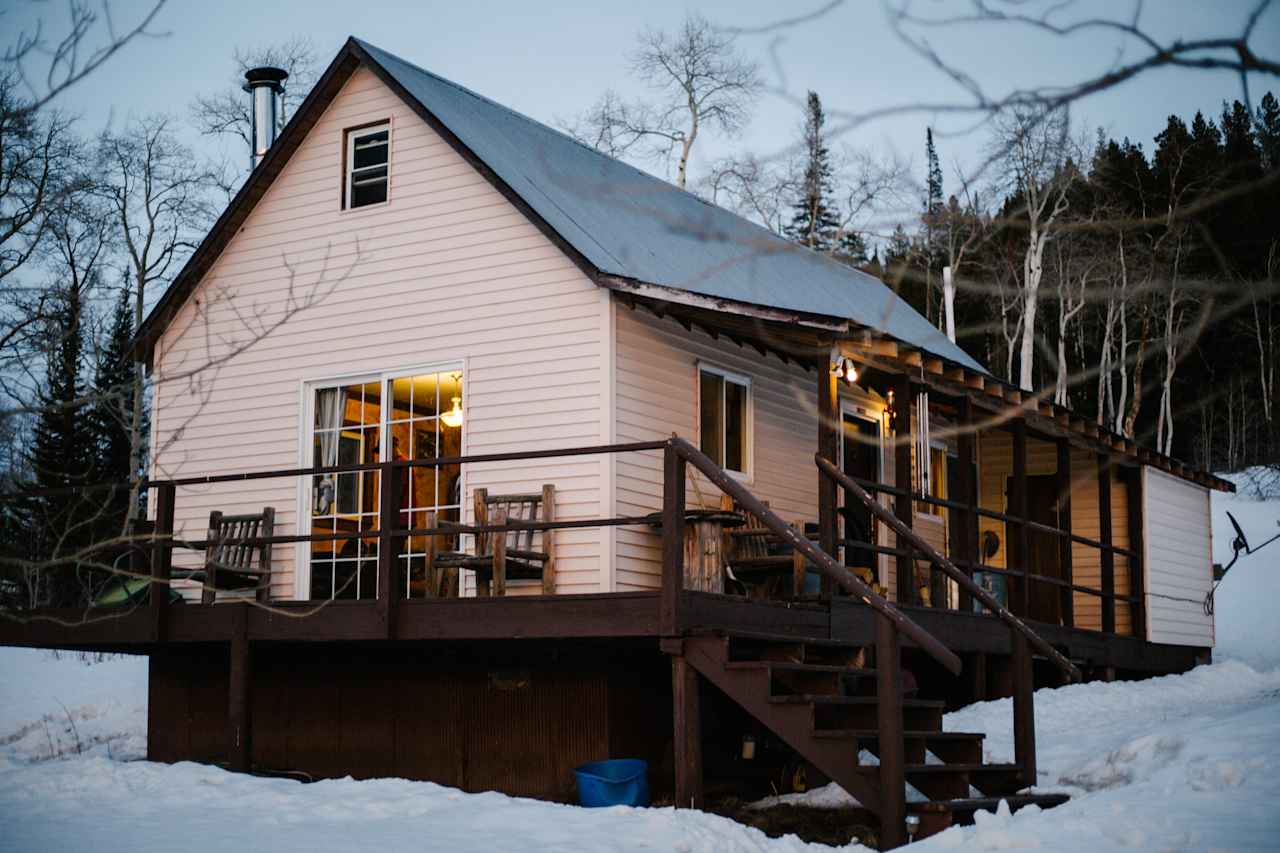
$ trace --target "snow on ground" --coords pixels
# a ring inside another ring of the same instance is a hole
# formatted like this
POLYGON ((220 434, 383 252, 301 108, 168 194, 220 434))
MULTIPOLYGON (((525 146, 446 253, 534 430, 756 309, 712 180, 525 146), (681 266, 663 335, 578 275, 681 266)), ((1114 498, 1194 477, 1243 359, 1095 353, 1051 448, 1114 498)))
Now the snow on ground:
MULTIPOLYGON (((215 851, 437 850, 622 851, 793 851, 826 849, 790 838, 776 839, 718 816, 667 809, 582 809, 488 793, 471 795, 432 784, 399 780, 299 782, 248 777, 190 763, 164 766, 139 760, 145 753, 146 659, 118 658, 87 666, 75 656, 0 648, 0 851, 215 851)), ((1039 790, 1069 791, 1072 801, 1053 810, 980 815, 976 827, 953 828, 920 844, 920 850, 1035 848, 1046 850, 1249 849, 1280 848, 1280 810, 1274 797, 1280 772, 1280 620, 1272 615, 1280 599, 1279 543, 1238 561, 1217 593, 1218 662, 1186 674, 1133 683, 1075 685, 1036 693, 1039 790)), ((1214 494, 1215 560, 1229 561, 1231 532, 1224 513, 1230 508, 1255 546, 1279 531, 1280 501, 1214 494)), ((1001 700, 970 706, 946 717, 947 729, 986 731, 988 760, 1012 759, 1011 703, 1001 700)), ((849 798, 830 785, 800 799, 812 805, 839 807, 849 798)))

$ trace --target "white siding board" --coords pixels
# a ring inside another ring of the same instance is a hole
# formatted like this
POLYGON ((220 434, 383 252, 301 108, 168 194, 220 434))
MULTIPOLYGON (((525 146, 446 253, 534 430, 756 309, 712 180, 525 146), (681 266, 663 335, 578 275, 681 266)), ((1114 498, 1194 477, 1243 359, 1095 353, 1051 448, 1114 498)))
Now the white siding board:
MULTIPOLYGON (((610 372, 600 290, 553 244, 372 73, 360 68, 344 86, 166 331, 156 350, 156 476, 172 477, 289 467, 299 463, 299 412, 303 381, 452 362, 466 363, 466 453, 545 449, 597 443, 607 417, 605 381, 610 372), (375 208, 339 211, 343 128, 389 117, 392 124, 390 203, 375 208), (284 318, 290 286, 298 299, 313 291, 324 296, 229 361, 187 379, 168 379, 199 368, 250 336, 243 316, 265 329, 284 318)), ((545 482, 556 483, 559 518, 591 518, 602 512, 606 470, 597 459, 584 458, 505 465, 475 464, 464 473, 468 493, 478 485, 505 491, 535 491, 545 482)), ((210 510, 249 511, 270 503, 277 509, 277 533, 294 533, 297 518, 297 482, 286 480, 181 490, 177 506, 179 536, 201 536, 210 510)), ((605 589, 608 560, 599 530, 575 530, 558 533, 558 587, 567 593, 605 589)), ((294 597, 294 549, 275 548, 274 596, 294 597)))
POLYGON ((1212 567, 1209 493, 1207 489, 1145 465, 1143 469, 1145 590, 1149 641, 1181 645, 1212 646, 1214 642, 1214 616, 1205 614, 1201 603, 1212 586, 1212 567))

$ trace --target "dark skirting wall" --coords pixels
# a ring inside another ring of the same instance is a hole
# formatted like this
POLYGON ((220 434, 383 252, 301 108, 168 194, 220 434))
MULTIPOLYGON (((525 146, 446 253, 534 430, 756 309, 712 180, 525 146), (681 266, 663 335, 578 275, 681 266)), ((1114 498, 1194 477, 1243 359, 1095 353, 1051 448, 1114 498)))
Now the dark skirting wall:
MULTIPOLYGON (((251 752, 254 770, 302 772, 313 777, 399 777, 432 781, 470 791, 497 790, 509 794, 572 802, 577 797, 571 769, 581 763, 613 757, 641 757, 652 764, 651 781, 660 788, 669 775, 671 711, 669 662, 652 641, 640 647, 610 644, 587 651, 538 642, 514 641, 503 644, 388 646, 255 645, 253 650, 251 752)), ((227 758, 227 646, 183 646, 155 652, 150 660, 149 759, 222 763, 227 758)))

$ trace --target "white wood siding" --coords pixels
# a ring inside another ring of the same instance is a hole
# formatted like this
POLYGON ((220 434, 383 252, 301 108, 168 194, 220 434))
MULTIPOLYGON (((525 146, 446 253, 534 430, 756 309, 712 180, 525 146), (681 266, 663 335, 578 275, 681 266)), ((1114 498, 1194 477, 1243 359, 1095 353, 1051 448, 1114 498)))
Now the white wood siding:
MULTIPOLYGON (((592 445, 609 440, 608 294, 589 281, 564 254, 371 72, 361 68, 348 81, 164 334, 155 353, 155 476, 172 477, 292 467, 300 461, 303 381, 461 361, 466 363, 464 449, 470 454, 592 445), (391 121, 390 198, 388 204, 341 212, 342 130, 386 118, 391 121), (272 329, 293 302, 314 302, 272 329), (240 353, 234 351, 265 328, 271 332, 240 353)), ((463 475, 468 497, 477 485, 503 492, 537 491, 545 481, 556 484, 560 519, 596 517, 607 512, 608 461, 597 456, 514 464, 469 466, 463 475)), ((281 535, 296 530, 299 484, 291 479, 180 491, 177 502, 179 536, 201 536, 210 510, 249 511, 273 504, 281 535)), ((598 530, 558 532, 558 587, 563 592, 598 592, 608 584, 610 555, 598 530)), ((276 547, 273 595, 288 599, 295 596, 294 548, 276 547)))
POLYGON ((1214 644, 1214 618, 1204 613, 1202 603, 1212 584, 1210 496, 1207 489, 1145 465, 1143 470, 1145 579, 1148 637, 1150 641, 1182 645, 1209 646, 1214 644))
MULTIPOLYGON (((745 485, 786 519, 801 521, 817 520, 817 470, 813 462, 817 433, 816 379, 810 371, 699 331, 689 332, 671 319, 658 319, 649 312, 615 303, 615 356, 616 440, 622 443, 667 438, 674 432, 697 444, 697 364, 701 360, 750 377, 753 430, 752 478, 745 485)), ((661 453, 619 455, 616 461, 615 510, 622 515, 644 514, 662 509, 661 453)), ((660 539, 653 531, 620 527, 616 534, 616 586, 617 590, 650 589, 660 585, 660 539)), ((688 505, 719 506, 721 491, 699 475, 687 483, 688 505)))

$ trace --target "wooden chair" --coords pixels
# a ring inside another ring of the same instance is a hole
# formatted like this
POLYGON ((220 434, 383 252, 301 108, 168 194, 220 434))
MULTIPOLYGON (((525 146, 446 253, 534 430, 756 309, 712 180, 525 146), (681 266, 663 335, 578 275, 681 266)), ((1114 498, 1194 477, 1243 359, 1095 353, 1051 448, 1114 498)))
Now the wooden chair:
POLYGON ((268 601, 271 570, 271 544, 251 544, 251 540, 271 536, 274 528, 274 508, 266 507, 259 514, 225 515, 220 511, 211 511, 205 556, 202 603, 213 604, 219 591, 255 589, 258 602, 268 601))
MULTIPOLYGON (((475 553, 436 552, 434 537, 427 537, 427 572, 429 588, 441 595, 458 595, 458 569, 468 569, 476 572, 477 596, 504 595, 508 579, 541 579, 543 595, 555 594, 555 546, 554 531, 515 530, 502 533, 479 533, 475 535, 475 553)), ((499 525, 509 521, 554 522, 555 487, 547 483, 539 493, 523 494, 489 495, 486 488, 475 489, 473 495, 475 526, 499 525)), ((447 522, 440 522, 440 526, 452 526, 447 522)))
POLYGON ((781 597, 785 595, 785 581, 789 577, 791 581, 790 597, 799 598, 804 592, 807 562, 799 551, 788 554, 771 553, 772 547, 778 544, 778 538, 766 527, 758 516, 737 505, 729 496, 724 495, 721 503, 722 509, 742 514, 746 520, 742 527, 726 529, 724 548, 726 570, 730 577, 744 585, 752 598, 781 597))

